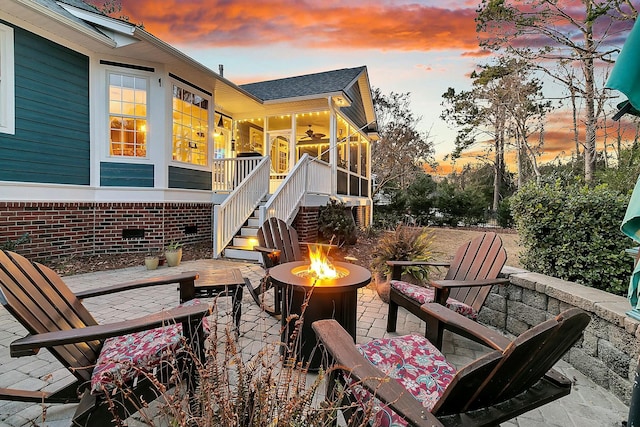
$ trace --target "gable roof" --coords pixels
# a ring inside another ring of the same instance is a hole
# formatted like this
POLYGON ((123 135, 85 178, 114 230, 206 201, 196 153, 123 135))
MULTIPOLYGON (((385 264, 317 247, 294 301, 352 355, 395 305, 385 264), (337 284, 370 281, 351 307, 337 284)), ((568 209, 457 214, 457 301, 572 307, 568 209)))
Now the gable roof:
MULTIPOLYGON (((81 0, 33 0, 33 4, 32 8, 38 8, 43 11, 48 11, 50 13, 59 15, 78 26, 83 27, 86 31, 95 33, 96 36, 103 37, 105 36, 95 27, 81 19, 75 16, 64 8, 62 4, 67 4, 79 9, 98 14, 105 15, 95 7, 86 3, 81 0)), ((27 2, 25 6, 30 6, 27 2)))
POLYGON ((338 92, 342 92, 350 87, 366 69, 365 65, 360 67, 336 70, 286 78, 241 85, 240 87, 264 101, 269 101, 325 94, 334 94, 338 92))

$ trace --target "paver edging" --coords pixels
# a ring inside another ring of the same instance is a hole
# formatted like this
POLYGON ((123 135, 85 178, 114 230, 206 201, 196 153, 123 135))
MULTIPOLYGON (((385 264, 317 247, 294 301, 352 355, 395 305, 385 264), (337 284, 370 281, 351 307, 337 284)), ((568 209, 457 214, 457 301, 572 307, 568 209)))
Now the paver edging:
POLYGON ((481 322, 500 329, 507 333, 517 334, 538 323, 540 319, 549 318, 570 307, 577 307, 591 314, 592 321, 585 331, 585 337, 577 343, 567 359, 574 367, 597 383, 608 389, 624 402, 629 405, 633 379, 640 351, 640 322, 624 314, 631 308, 626 298, 575 283, 513 267, 505 267, 502 272, 502 276, 510 278, 510 284, 503 286, 495 286, 479 316, 481 322))

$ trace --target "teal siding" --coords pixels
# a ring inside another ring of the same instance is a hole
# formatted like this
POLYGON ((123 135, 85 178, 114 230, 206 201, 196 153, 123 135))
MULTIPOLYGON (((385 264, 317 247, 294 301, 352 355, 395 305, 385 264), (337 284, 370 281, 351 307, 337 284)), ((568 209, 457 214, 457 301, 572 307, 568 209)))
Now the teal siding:
POLYGON ((148 164, 114 163, 115 162, 102 162, 100 168, 100 185, 104 187, 112 186, 133 187, 154 187, 154 165, 148 164))
POLYGON ((169 166, 169 188, 193 189, 204 190, 212 190, 212 173, 210 172, 169 166))
POLYGON ((90 185, 90 139, 89 102, 89 62, 88 57, 14 26, 15 54, 15 135, 0 134, 0 180, 85 185, 90 185))
POLYGON ((342 112, 357 125, 361 128, 367 124, 366 115, 364 104, 362 101, 362 95, 358 84, 353 84, 346 92, 352 101, 353 100, 352 104, 348 107, 341 109, 342 112))

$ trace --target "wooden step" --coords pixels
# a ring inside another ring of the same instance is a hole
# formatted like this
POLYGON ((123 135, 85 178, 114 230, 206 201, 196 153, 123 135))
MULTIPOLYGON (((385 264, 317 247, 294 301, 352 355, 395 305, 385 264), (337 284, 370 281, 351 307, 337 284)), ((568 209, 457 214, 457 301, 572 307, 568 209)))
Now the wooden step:
POLYGON ((261 255, 259 252, 240 247, 232 246, 227 246, 222 253, 224 258, 244 260, 246 261, 261 262, 262 260, 261 255))

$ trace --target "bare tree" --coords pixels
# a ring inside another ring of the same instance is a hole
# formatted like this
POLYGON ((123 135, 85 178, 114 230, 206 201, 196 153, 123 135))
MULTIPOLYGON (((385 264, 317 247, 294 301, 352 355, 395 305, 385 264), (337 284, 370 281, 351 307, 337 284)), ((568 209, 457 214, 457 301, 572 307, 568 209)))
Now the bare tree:
POLYGON ((595 101, 597 89, 594 76, 595 62, 611 62, 611 56, 617 49, 608 47, 605 41, 616 28, 614 24, 619 20, 634 19, 637 15, 637 11, 630 0, 583 0, 579 3, 566 0, 482 0, 477 17, 478 30, 481 35, 481 46, 496 50, 504 50, 537 63, 539 68, 557 81, 562 83, 571 91, 577 91, 585 100, 584 124, 585 128, 584 154, 585 168, 585 181, 593 182, 596 160, 596 138, 597 114, 595 101), (547 64, 568 60, 581 70, 583 87, 579 87, 547 64), (521 48, 530 44, 543 45, 538 49, 521 48))
POLYGON ((380 139, 372 143, 372 172, 376 177, 376 184, 372 196, 379 192, 392 183, 396 183, 402 189, 406 189, 413 180, 420 174, 424 173, 424 165, 429 162, 433 162, 434 149, 428 133, 421 132, 416 128, 421 118, 414 115, 410 107, 410 93, 396 93, 392 92, 388 95, 383 95, 379 88, 374 88, 373 93, 374 105, 376 110, 380 139))
POLYGON ((477 143, 484 143, 486 148, 481 159, 494 165, 494 184, 493 209, 497 209, 501 198, 501 192, 505 177, 505 145, 510 134, 515 138, 518 158, 518 176, 523 175, 522 159, 528 159, 537 177, 541 176, 536 162, 540 152, 541 138, 535 145, 529 141, 529 137, 535 130, 534 124, 540 121, 551 104, 542 99, 541 84, 538 80, 530 77, 527 64, 513 59, 499 58, 495 64, 481 66, 479 72, 474 71, 471 76, 473 83, 473 90, 456 92, 452 87, 443 95, 443 111, 440 117, 458 130, 452 159, 460 157, 462 152, 477 143))

